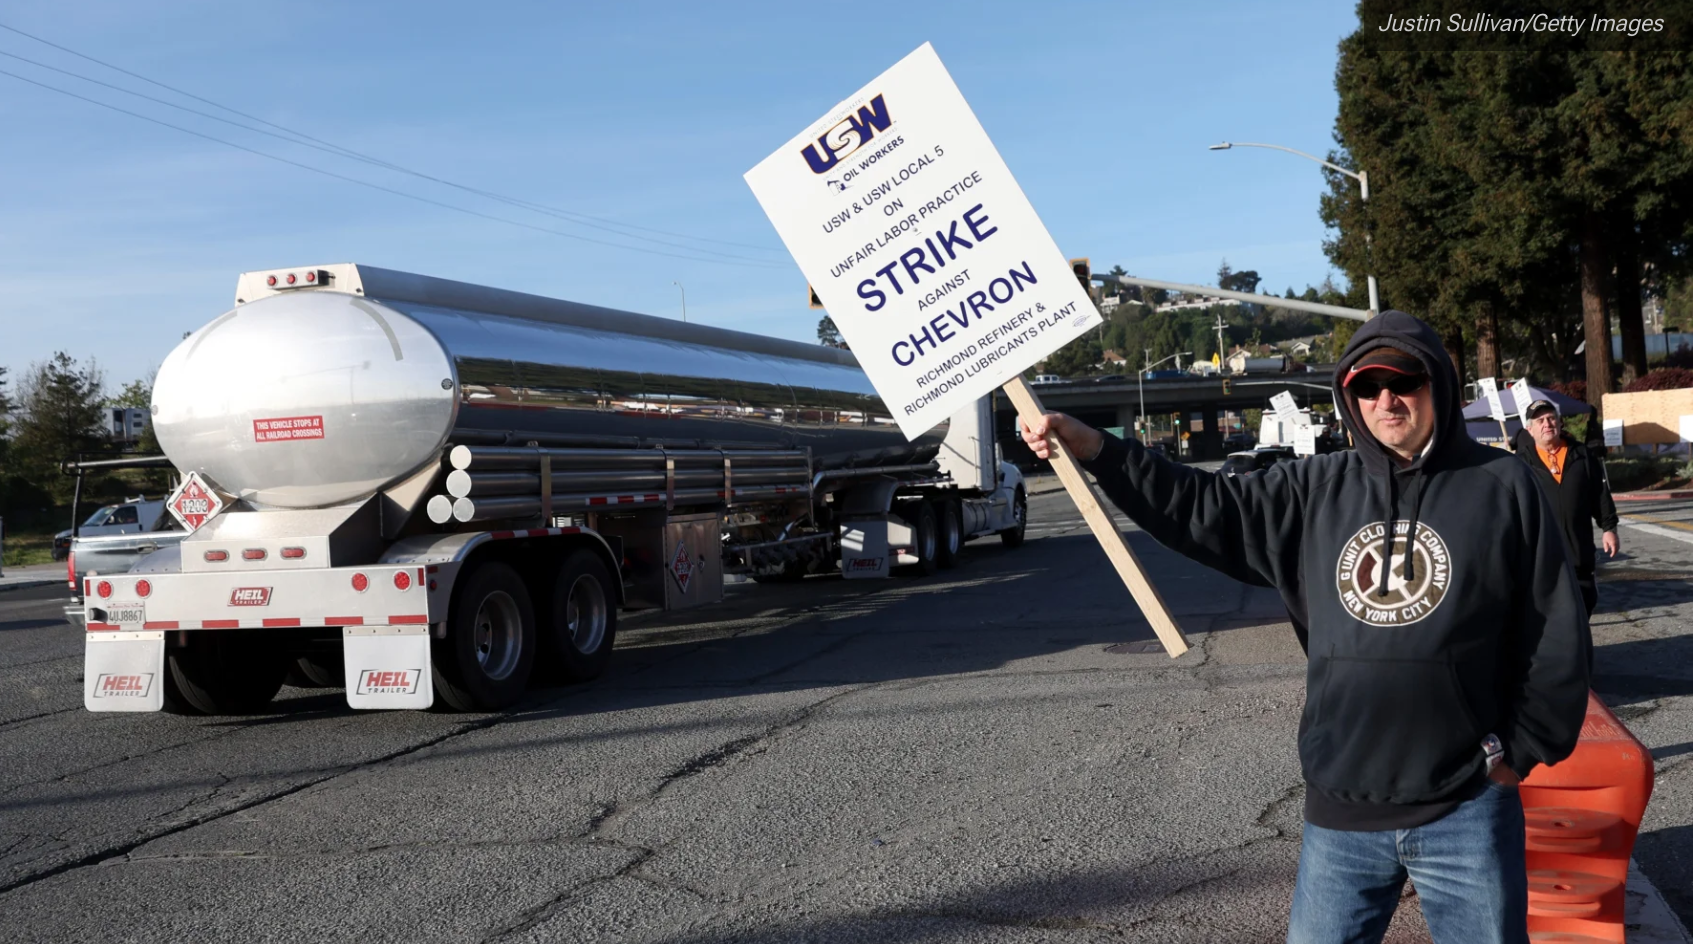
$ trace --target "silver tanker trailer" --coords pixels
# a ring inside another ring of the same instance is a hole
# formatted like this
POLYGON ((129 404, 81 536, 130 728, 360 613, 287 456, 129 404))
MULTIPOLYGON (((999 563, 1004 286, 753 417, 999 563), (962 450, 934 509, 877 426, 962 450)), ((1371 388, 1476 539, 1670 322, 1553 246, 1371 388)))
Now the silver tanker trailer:
POLYGON ((159 444, 185 479, 168 504, 192 533, 120 574, 85 577, 85 706, 92 711, 250 712, 272 699, 283 682, 344 686, 353 708, 497 709, 520 698, 535 668, 567 682, 595 678, 608 664, 621 608, 679 608, 721 599, 725 573, 782 581, 831 570, 853 579, 952 566, 963 541, 993 533, 1015 547, 1025 535, 1025 488, 1016 468, 998 460, 987 400, 913 442, 903 436, 849 352, 366 266, 343 264, 242 274, 233 308, 185 338, 159 369, 151 409, 159 444))

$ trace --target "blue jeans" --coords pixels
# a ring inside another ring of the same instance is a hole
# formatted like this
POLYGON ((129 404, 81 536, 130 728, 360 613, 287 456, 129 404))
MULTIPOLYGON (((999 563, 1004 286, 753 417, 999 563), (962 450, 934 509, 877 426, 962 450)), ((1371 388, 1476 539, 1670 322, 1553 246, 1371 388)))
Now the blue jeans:
POLYGON ((1341 831, 1305 824, 1287 944, 1379 944, 1399 901, 1404 879, 1411 879, 1434 944, 1528 944, 1524 813, 1516 788, 1501 787, 1491 782, 1442 819, 1412 829, 1363 832, 1341 831))

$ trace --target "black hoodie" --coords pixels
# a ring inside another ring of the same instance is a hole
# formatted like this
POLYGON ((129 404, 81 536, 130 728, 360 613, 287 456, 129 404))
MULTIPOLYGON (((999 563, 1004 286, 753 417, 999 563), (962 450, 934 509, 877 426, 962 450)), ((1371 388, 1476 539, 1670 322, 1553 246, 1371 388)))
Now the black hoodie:
POLYGON ((1405 312, 1387 311, 1360 327, 1338 365, 1332 385, 1357 449, 1280 464, 1262 472, 1228 478, 1172 463, 1134 442, 1107 436, 1101 454, 1085 464, 1115 503, 1162 544, 1239 580, 1279 590, 1308 652, 1307 699, 1300 723, 1299 752, 1308 788, 1307 821, 1337 830, 1408 828, 1440 818, 1479 787, 1487 769, 1480 741, 1494 732, 1505 745, 1505 762, 1522 776, 1538 763, 1554 764, 1572 752, 1584 719, 1588 689, 1588 624, 1562 534, 1526 464, 1508 452, 1476 443, 1466 436, 1458 378, 1433 329, 1405 312), (1342 392, 1340 380, 1368 350, 1390 346, 1419 358, 1431 377, 1435 425, 1430 449, 1403 470, 1365 429, 1353 397, 1342 392))

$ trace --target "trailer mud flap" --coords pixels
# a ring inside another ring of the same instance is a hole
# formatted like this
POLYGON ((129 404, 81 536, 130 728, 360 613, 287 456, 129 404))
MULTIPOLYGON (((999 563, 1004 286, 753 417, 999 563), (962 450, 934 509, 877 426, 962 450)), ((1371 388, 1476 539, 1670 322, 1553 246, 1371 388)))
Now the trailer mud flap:
POLYGON ((93 712, 157 712, 163 707, 165 642, 163 631, 108 631, 86 633, 84 682, 86 710, 93 712))
POLYGON ((433 698, 429 625, 350 627, 343 628, 346 697, 350 707, 357 709, 424 709, 432 706, 433 698))
POLYGON ((843 523, 840 527, 841 567, 844 579, 866 579, 888 577, 890 568, 888 522, 883 518, 868 520, 851 520, 843 523))

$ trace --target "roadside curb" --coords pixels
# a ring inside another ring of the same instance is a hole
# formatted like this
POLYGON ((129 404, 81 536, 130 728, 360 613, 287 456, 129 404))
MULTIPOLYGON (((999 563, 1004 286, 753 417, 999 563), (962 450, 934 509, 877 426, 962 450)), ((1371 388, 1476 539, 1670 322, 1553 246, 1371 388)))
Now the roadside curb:
POLYGON ((0 593, 13 590, 26 589, 55 584, 65 584, 65 578, 61 576, 56 577, 32 578, 0 578, 0 593))
POLYGON ((1611 496, 1616 502, 1623 501, 1688 500, 1692 498, 1693 490, 1670 490, 1668 491, 1643 491, 1615 493, 1611 496))

